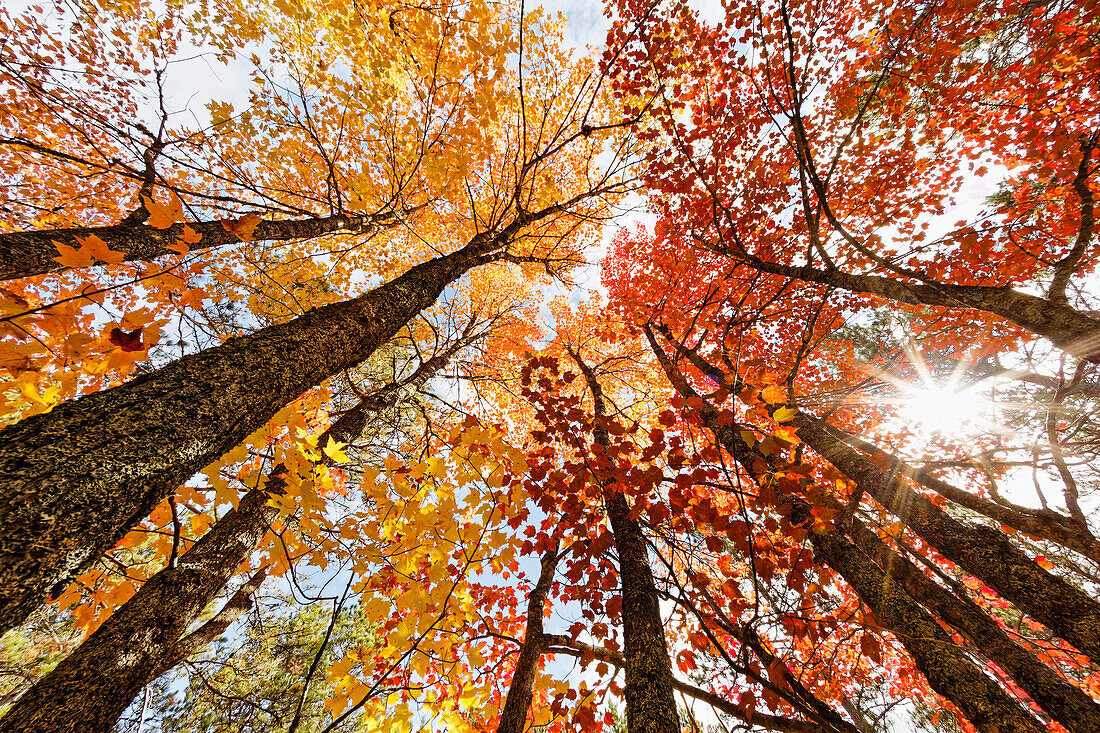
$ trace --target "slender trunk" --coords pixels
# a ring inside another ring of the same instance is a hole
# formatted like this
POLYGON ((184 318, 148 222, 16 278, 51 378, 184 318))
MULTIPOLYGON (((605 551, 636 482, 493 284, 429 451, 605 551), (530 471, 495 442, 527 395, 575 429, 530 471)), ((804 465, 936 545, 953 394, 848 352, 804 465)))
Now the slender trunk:
MULTIPOLYGON (((978 730, 991 733, 1025 732, 1036 733, 1041 729, 1036 721, 1019 707, 996 683, 980 670, 952 640, 932 615, 895 583, 847 538, 837 531, 820 534, 810 531, 808 536, 817 558, 839 573, 871 609, 875 616, 905 647, 934 690, 955 704, 978 730)), ((736 428, 723 421, 718 411, 698 395, 675 369, 657 343, 651 331, 646 330, 650 345, 675 388, 685 397, 702 401, 697 414, 723 447, 755 479, 766 482, 766 475, 761 475, 759 467, 768 465, 768 457, 761 455, 744 441, 736 428)), ((811 506, 798 496, 780 495, 782 503, 791 505, 791 522, 797 526, 812 521, 811 506)))
POLYGON ((980 286, 972 285, 911 283, 878 275, 853 274, 834 269, 822 270, 809 266, 798 266, 766 261, 740 250, 728 248, 721 252, 759 271, 799 280, 828 285, 853 292, 868 294, 907 304, 981 310, 997 315, 1036 334, 1044 337, 1075 356, 1086 361, 1100 361, 1100 319, 1077 310, 1065 303, 1024 293, 1007 286, 980 286))
POLYGON ((891 463, 893 474, 906 476, 957 504, 1024 533, 1060 544, 1100 564, 1100 543, 1088 532, 1088 528, 1070 526, 1073 520, 1050 510, 1032 510, 1022 507, 1016 509, 993 502, 957 487, 931 474, 927 471, 910 465, 896 456, 855 436, 829 425, 828 432, 836 438, 869 454, 881 454, 891 463))
POLYGON ((527 714, 530 707, 539 660, 547 645, 543 623, 544 606, 551 587, 558 560, 558 543, 556 539, 553 546, 540 559, 541 570, 539 578, 528 599, 528 603, 525 636, 497 727, 497 733, 523 733, 526 729, 527 714))
POLYGON ((900 518, 919 536, 947 558, 980 579, 1004 598, 1096 661, 1100 661, 1100 604, 1072 584, 1046 571, 1016 547, 1002 531, 983 525, 968 527, 952 517, 921 494, 908 487, 902 478, 894 477, 833 435, 824 424, 799 412, 790 423, 797 426, 800 439, 856 483, 857 487, 900 518))
MULTIPOLYGON (((605 504, 619 558, 626 679, 625 696, 628 733, 680 733, 680 727, 673 691, 673 677, 660 609, 645 539, 638 524, 629 515, 629 506, 624 495, 613 488, 614 480, 602 479, 605 489, 605 504)), ((610 446, 609 435, 602 423, 606 416, 606 409, 602 390, 595 373, 576 353, 570 352, 582 372, 593 395, 595 420, 594 435, 597 444, 605 450, 610 446)))
POLYGON ((849 524, 852 540, 892 578, 900 581, 905 592, 972 641, 985 657, 996 664, 1018 683, 1044 711, 1069 730, 1100 730, 1100 706, 1082 691, 1065 680, 1031 653, 1019 646, 994 620, 972 601, 960 598, 937 584, 907 559, 897 554, 871 530, 856 519, 849 524))
POLYGON ((312 310, 289 322, 269 327, 184 358, 123 385, 59 405, 49 413, 33 416, 3 430, 0 437, 0 585, 6 591, 0 602, 0 632, 21 622, 52 590, 58 591, 89 566, 186 479, 240 443, 301 394, 335 373, 361 363, 470 268, 502 257, 504 248, 524 226, 561 208, 553 207, 520 217, 494 235, 481 234, 457 252, 418 265, 396 279, 358 298, 312 310))
MULTIPOLYGON (((111 250, 124 254, 125 261, 150 261, 176 252, 168 247, 177 243, 185 225, 202 236, 198 242, 189 246, 193 250, 202 250, 242 241, 218 221, 178 223, 167 229, 159 229, 142 224, 123 224, 100 227, 85 227, 0 233, 0 280, 8 280, 64 270, 65 266, 53 260, 60 255, 56 243, 79 248, 81 239, 94 235, 105 242, 111 250)), ((296 239, 309 239, 332 233, 358 233, 396 226, 400 221, 394 213, 371 215, 343 215, 292 220, 261 221, 253 231, 252 241, 276 241, 296 239)))
MULTIPOLYGON (((285 493, 285 467, 280 464, 268 477, 267 487, 252 490, 171 567, 166 567, 147 580, 140 590, 53 670, 43 677, 0 719, 0 733, 39 731, 46 733, 108 732, 140 690, 186 656, 197 652, 204 636, 183 635, 254 551, 279 511, 267 502, 270 496, 285 493)), ((372 410, 364 402, 341 416, 318 441, 351 442, 360 434, 372 410)))

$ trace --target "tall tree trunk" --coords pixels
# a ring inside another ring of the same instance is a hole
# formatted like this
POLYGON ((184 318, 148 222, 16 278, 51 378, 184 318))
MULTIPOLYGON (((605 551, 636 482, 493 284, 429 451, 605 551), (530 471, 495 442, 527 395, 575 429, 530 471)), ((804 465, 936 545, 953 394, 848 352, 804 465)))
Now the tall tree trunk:
MULTIPOLYGON (((62 229, 0 233, 0 280, 8 280, 64 270, 65 266, 53 260, 60 255, 55 243, 77 248, 81 247, 79 239, 95 236, 104 241, 112 251, 123 253, 126 261, 149 261, 175 252, 167 247, 177 243, 185 225, 202 236, 198 242, 189 246, 193 250, 202 250, 242 241, 219 221, 178 223, 164 230, 141 224, 123 224, 100 227, 78 227, 62 229)), ((312 238, 332 233, 360 233, 396 226, 401 221, 393 212, 370 215, 343 215, 292 220, 261 221, 253 232, 252 241, 275 241, 312 238)))
POLYGON ((559 543, 555 537, 554 545, 540 557, 540 575, 528 598, 526 626, 524 639, 497 727, 496 733, 525 733, 527 714, 530 707, 539 660, 548 643, 544 631, 543 619, 545 602, 551 588, 558 560, 559 543))
MULTIPOLYGON (((135 594, 52 671, 43 677, 0 719, 0 733, 35 730, 62 733, 93 731, 108 732, 140 690, 180 661, 202 649, 241 613, 220 614, 194 633, 182 636, 253 552, 279 511, 267 502, 270 496, 285 494, 285 466, 279 464, 270 473, 265 487, 249 491, 240 502, 188 551, 182 554, 174 567, 169 566, 152 576, 135 594)), ((327 445, 329 440, 352 443, 362 432, 372 413, 395 404, 401 388, 421 385, 447 363, 449 357, 470 340, 461 338, 449 350, 426 361, 410 378, 390 385, 343 414, 318 440, 318 445, 327 445)), ((244 605, 235 598, 227 604, 228 611, 239 611, 244 605)), ((258 583, 264 577, 258 574, 250 582, 258 583)), ((317 465, 330 462, 326 455, 317 465)))
MULTIPOLYGON (((840 574, 871 609, 875 616, 905 647, 934 690, 955 704, 978 730, 990 733, 1036 733, 1041 729, 1037 721, 1020 708, 996 683, 981 671, 951 639, 932 615, 895 583, 846 537, 839 530, 821 534, 808 532, 816 557, 840 574)), ((746 443, 736 428, 723 421, 718 411, 699 396, 676 370, 656 341, 651 331, 646 330, 650 345, 671 382, 681 395, 702 402, 696 413, 727 452, 757 480, 767 482, 756 467, 767 465, 769 460, 746 443)), ((780 501, 791 506, 791 520, 796 526, 812 520, 810 505, 798 496, 780 495, 780 501)))
POLYGON ((977 577, 1023 611, 1096 661, 1100 661, 1100 603, 1066 581, 1046 571, 1025 555, 1002 531, 983 525, 967 527, 905 484, 904 478, 892 476, 830 432, 826 424, 800 413, 790 422, 797 427, 800 439, 856 483, 858 488, 905 522, 917 535, 958 566, 977 577))
MULTIPOLYGON (((967 527, 905 484, 904 477, 891 475, 846 443, 844 434, 826 423, 791 407, 795 413, 789 424, 796 426, 799 438, 857 484, 857 488, 903 520, 914 532, 952 562, 983 581, 1000 595, 1088 655, 1095 661, 1100 659, 1100 604, 1077 587, 1046 571, 1022 552, 1002 531, 986 526, 967 527)), ((666 335, 697 368, 726 384, 728 376, 685 348, 665 331, 666 335)), ((652 334, 648 332, 652 349, 660 350, 652 334)), ((665 369, 672 376, 670 364, 665 369)))
POLYGON ((849 524, 852 540, 866 553, 872 557, 891 579, 900 580, 905 592, 973 642, 983 655, 1002 669, 1049 715, 1068 729, 1100 730, 1100 706, 1081 690, 1064 679, 1030 652, 1021 647, 984 611, 970 600, 958 597, 932 580, 911 562, 894 551, 863 523, 853 519, 849 524))
POLYGON ((1079 311, 1056 299, 1051 300, 1021 292, 1007 286, 987 286, 910 282, 878 275, 847 273, 837 269, 822 270, 808 265, 796 266, 763 260, 741 249, 727 247, 716 250, 758 271, 804 281, 826 285, 853 292, 868 294, 903 303, 978 310, 994 314, 1047 339, 1078 358, 1093 362, 1100 361, 1100 320, 1090 313, 1079 311))
POLYGON ((0 632, 18 624, 53 590, 60 590, 192 475, 240 443, 297 397, 333 374, 362 362, 420 311, 434 302, 444 288, 475 266, 507 256, 505 248, 527 225, 565 209, 565 203, 519 216, 500 230, 478 235, 459 251, 415 266, 400 277, 358 298, 312 310, 297 318, 179 360, 117 387, 61 404, 49 413, 32 416, 0 432, 0 586, 6 590, 0 604, 0 632))
POLYGON ((1060 544, 1087 557, 1100 564, 1100 544, 1086 527, 1078 526, 1074 519, 1048 509, 1014 508, 1002 505, 955 486, 933 475, 929 471, 911 465, 892 454, 858 437, 830 425, 826 430, 836 438, 871 455, 879 454, 888 460, 893 474, 907 477, 957 504, 1024 533, 1060 544))
MULTIPOLYGON (((680 725, 673 695, 673 674, 645 539, 638 524, 629 515, 629 506, 624 495, 613 488, 614 480, 600 477, 605 489, 605 504, 619 558, 626 681, 625 694, 628 733, 680 733, 680 725)), ((606 407, 601 386, 593 369, 575 353, 571 352, 593 395, 595 424, 593 431, 596 443, 605 450, 610 447, 610 438, 603 422, 606 418, 606 407)))

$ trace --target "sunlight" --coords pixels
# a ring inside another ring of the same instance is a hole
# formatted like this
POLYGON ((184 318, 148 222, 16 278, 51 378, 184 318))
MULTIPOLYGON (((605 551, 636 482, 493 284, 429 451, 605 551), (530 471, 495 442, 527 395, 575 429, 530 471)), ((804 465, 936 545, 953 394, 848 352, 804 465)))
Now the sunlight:
POLYGON ((926 431, 946 435, 952 435, 989 421, 991 404, 981 394, 969 389, 957 390, 948 386, 933 384, 926 384, 917 386, 911 385, 905 388, 907 395, 902 404, 902 416, 915 422, 926 431))

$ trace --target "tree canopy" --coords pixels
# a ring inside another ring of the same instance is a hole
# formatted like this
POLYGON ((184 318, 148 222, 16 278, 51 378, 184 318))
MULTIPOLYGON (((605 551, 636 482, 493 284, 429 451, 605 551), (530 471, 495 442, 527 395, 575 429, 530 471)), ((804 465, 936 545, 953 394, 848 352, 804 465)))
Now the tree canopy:
POLYGON ((1100 298, 1095 206, 1100 190, 1100 6, 1088 1, 732 0, 704 10, 684 0, 605 0, 601 47, 575 48, 555 7, 493 1, 83 0, 0 11, 0 634, 0 731, 548 731, 863 733, 892 731, 1100 731, 1100 409, 1100 298))

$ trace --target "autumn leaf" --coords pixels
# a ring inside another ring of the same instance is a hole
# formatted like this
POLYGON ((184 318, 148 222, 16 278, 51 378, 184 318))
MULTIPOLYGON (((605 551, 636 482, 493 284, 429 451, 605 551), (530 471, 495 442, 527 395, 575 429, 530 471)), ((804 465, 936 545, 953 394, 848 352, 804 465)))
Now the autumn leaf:
POLYGON ((151 197, 143 196, 142 201, 150 215, 147 221, 148 226, 159 229, 168 229, 183 218, 182 201, 172 192, 168 204, 161 204, 151 197))
POLYGON ((337 463, 348 463, 350 459, 346 455, 342 450, 348 444, 339 442, 330 437, 328 444, 324 446, 323 450, 325 455, 331 460, 337 463))
POLYGON ((142 335, 143 329, 139 328, 131 332, 127 332, 115 326, 110 333, 109 338, 110 343, 120 347, 122 351, 127 352, 139 351, 143 350, 145 346, 142 341, 142 335))
POLYGON ((243 242, 250 242, 256 228, 262 220, 261 216, 255 213, 248 213, 238 219, 221 218, 221 223, 224 228, 243 242))

